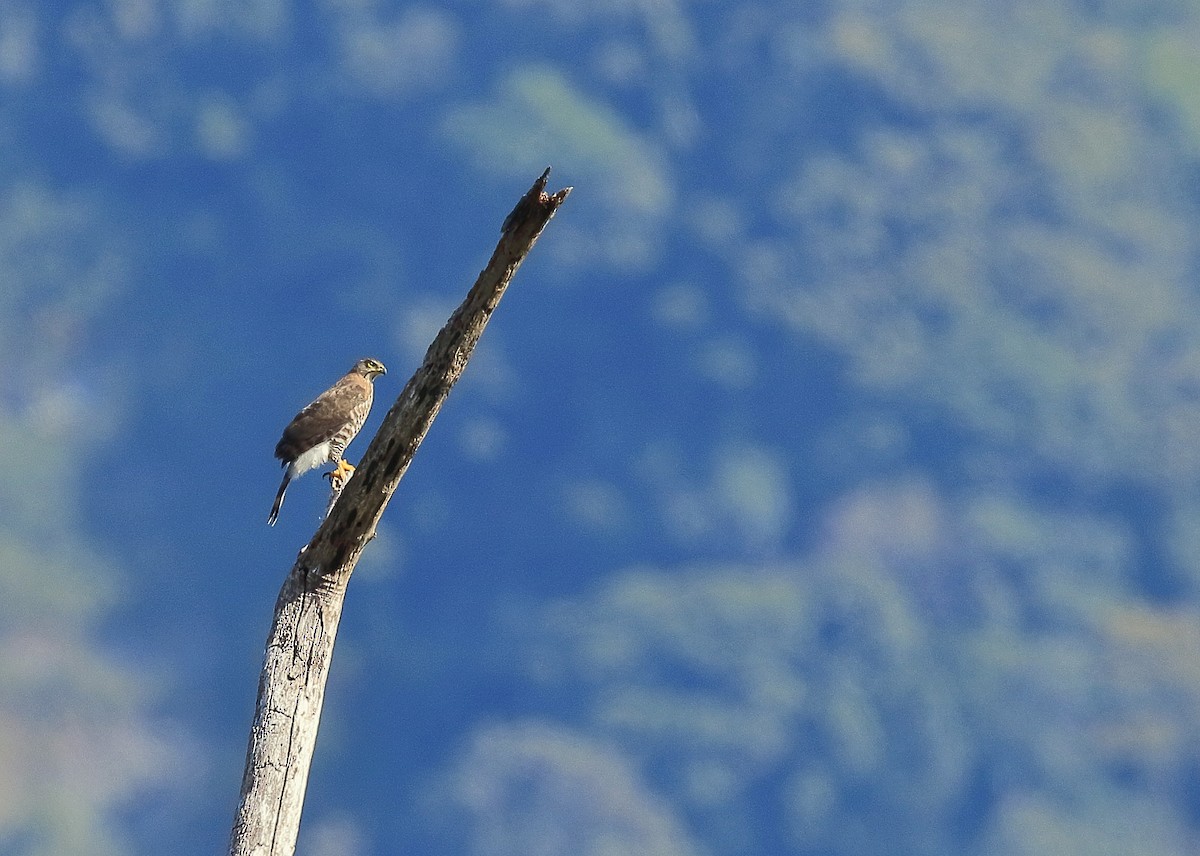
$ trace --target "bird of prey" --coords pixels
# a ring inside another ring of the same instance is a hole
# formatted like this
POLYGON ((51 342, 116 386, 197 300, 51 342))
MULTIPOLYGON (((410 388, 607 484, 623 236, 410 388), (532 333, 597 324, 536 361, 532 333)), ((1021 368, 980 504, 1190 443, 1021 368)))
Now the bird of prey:
POLYGON ((275 525, 290 480, 327 463, 336 463, 336 468, 331 475, 340 479, 348 478, 354 468, 342 459, 343 452, 365 423, 373 402, 373 380, 387 371, 377 359, 365 358, 358 360, 350 371, 298 413, 285 429, 274 453, 286 469, 268 520, 269 525, 275 525))

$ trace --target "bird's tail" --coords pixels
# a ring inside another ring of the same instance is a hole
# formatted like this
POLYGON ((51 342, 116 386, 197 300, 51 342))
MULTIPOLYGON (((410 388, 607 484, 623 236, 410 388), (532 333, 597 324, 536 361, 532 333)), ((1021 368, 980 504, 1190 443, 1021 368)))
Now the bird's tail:
POLYGON ((278 491, 270 514, 268 518, 268 524, 273 527, 277 520, 284 498, 287 488, 291 479, 291 475, 290 470, 284 473, 283 479, 278 491))

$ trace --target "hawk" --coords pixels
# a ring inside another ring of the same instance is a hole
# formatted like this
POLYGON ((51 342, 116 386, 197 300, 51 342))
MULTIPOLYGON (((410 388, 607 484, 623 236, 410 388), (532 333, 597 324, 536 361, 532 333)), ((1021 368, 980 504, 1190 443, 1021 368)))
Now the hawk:
POLYGON ((371 358, 358 360, 350 371, 298 413, 285 429, 274 453, 286 469, 268 520, 269 525, 275 525, 290 480, 327 463, 337 464, 332 477, 344 479, 355 469, 342 458, 343 452, 365 423, 373 402, 373 380, 387 371, 383 364, 371 358))

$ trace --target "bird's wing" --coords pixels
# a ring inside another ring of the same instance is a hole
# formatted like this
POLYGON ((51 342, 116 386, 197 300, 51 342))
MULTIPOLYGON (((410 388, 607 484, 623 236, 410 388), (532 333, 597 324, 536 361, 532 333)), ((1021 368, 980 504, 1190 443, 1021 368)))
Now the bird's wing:
POLYGON ((285 429, 275 451, 275 456, 283 461, 291 461, 304 452, 323 442, 330 440, 352 419, 355 408, 367 400, 370 390, 359 376, 351 374, 341 379, 298 413, 285 429))

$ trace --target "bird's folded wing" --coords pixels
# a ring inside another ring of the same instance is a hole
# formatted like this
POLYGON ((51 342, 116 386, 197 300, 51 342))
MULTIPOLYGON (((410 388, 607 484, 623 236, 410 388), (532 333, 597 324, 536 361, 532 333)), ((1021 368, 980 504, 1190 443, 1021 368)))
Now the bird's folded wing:
POLYGON ((369 385, 354 382, 359 379, 349 375, 343 378, 302 410, 285 429, 275 451, 275 456, 284 461, 293 460, 309 449, 336 436, 352 420, 355 410, 367 400, 370 390, 369 385))

